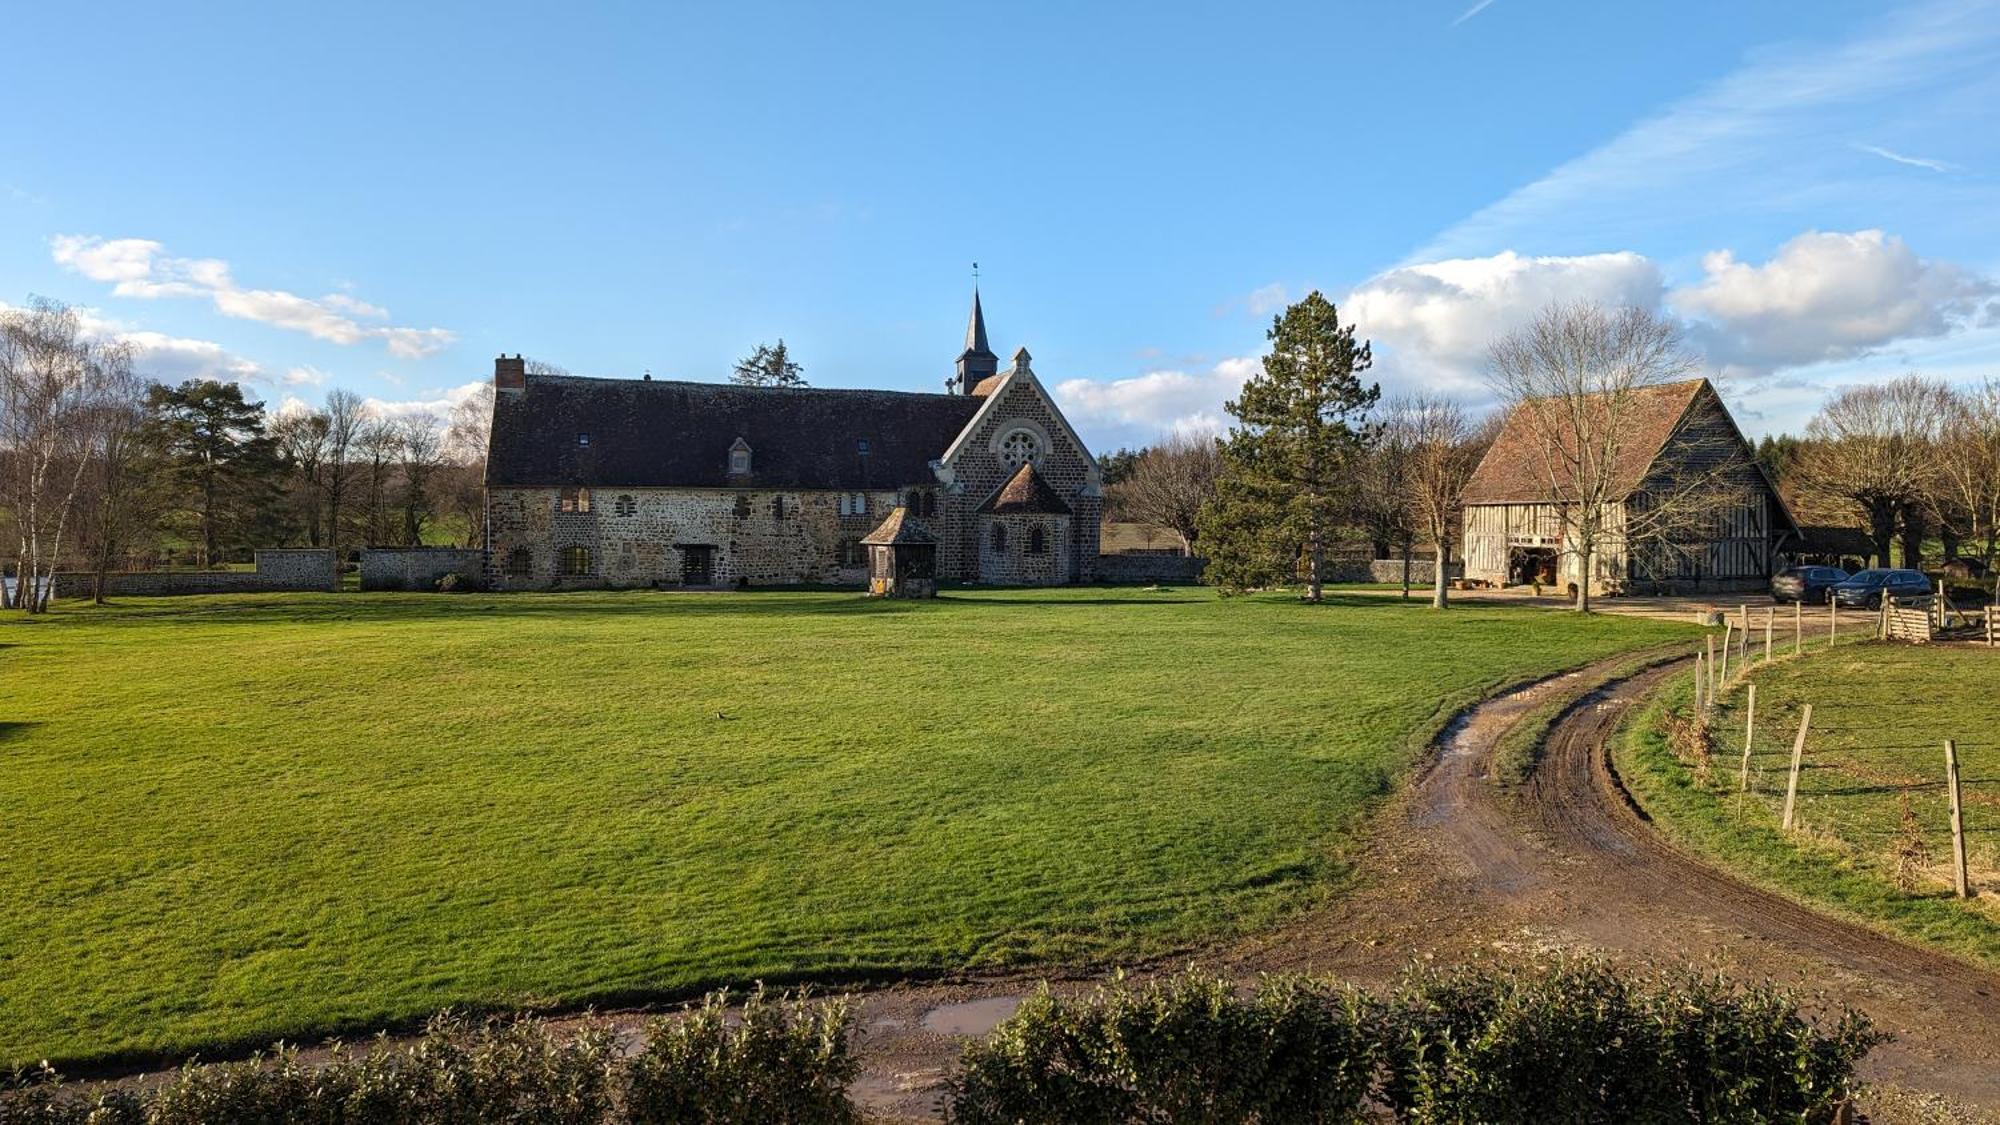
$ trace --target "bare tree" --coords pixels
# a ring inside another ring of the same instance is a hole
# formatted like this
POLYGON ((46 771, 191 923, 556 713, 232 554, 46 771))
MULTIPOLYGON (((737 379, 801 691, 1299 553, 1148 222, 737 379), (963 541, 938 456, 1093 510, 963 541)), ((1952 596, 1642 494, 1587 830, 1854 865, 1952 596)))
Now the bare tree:
POLYGON ((1131 465, 1124 480, 1113 487, 1119 512, 1143 525, 1167 528, 1179 537, 1183 554, 1193 556, 1198 535, 1197 520, 1202 508, 1215 493, 1221 458, 1213 438, 1186 434, 1173 434, 1144 451, 1131 465))
POLYGON ((308 545, 316 547, 323 543, 323 497, 330 426, 329 416, 322 411, 296 410, 277 415, 270 424, 269 433, 287 473, 294 507, 304 517, 308 545))
POLYGON ((1938 504, 1946 519, 1948 559, 1955 552, 1950 549, 1962 540, 1981 544, 1982 560, 1990 570, 1995 560, 1996 539, 2000 539, 2000 382, 1989 378, 1979 386, 1953 395, 1949 413, 1943 423, 1936 455, 1938 504))
POLYGON ((437 417, 427 412, 403 417, 396 425, 397 447, 402 483, 403 543, 421 546, 424 523, 430 512, 429 485, 436 470, 443 464, 444 428, 437 417))
POLYGON ((477 546, 483 541, 483 485, 495 396, 492 384, 486 383, 454 406, 444 439, 442 477, 434 491, 446 495, 450 506, 465 525, 467 546, 477 546))
POLYGON ((1413 543, 1417 533, 1409 498, 1410 445, 1408 433, 1385 422, 1373 446, 1359 459, 1354 476, 1355 481, 1353 517, 1369 539, 1372 558, 1382 560, 1393 556, 1402 558, 1403 598, 1409 598, 1413 543))
POLYGON ((1457 403, 1442 397, 1420 394, 1393 400, 1386 409, 1383 443, 1393 442, 1406 451, 1404 502, 1411 522, 1434 548, 1432 608, 1443 609, 1448 605, 1448 572, 1457 540, 1462 535, 1463 493, 1487 445, 1491 442, 1493 426, 1475 426, 1457 403))
POLYGON ((327 438, 325 454, 324 493, 326 510, 327 544, 340 556, 342 518, 349 500, 354 468, 353 457, 356 447, 369 420, 369 413, 363 399, 349 390, 337 389, 328 394, 324 411, 327 419, 327 438))
POLYGON ((156 491, 148 479, 143 432, 147 419, 145 406, 147 390, 144 381, 128 372, 114 373, 108 380, 89 439, 85 488, 88 499, 82 531, 93 572, 93 602, 105 603, 107 576, 114 561, 130 548, 144 523, 157 513, 152 504, 156 491))
MULTIPOLYGON (((1674 323, 1639 308, 1610 309, 1590 303, 1560 303, 1547 306, 1531 324, 1493 344, 1489 357, 1491 387, 1510 413, 1510 424, 1524 426, 1537 476, 1560 521, 1563 551, 1577 559, 1576 610, 1589 613, 1592 567, 1603 549, 1617 537, 1629 543, 1643 530, 1632 524, 1633 507, 1623 503, 1633 483, 1627 475, 1627 441, 1646 389, 1686 378, 1696 370, 1674 323)), ((1646 506, 1645 518, 1660 527, 1675 519, 1698 493, 1658 498, 1646 506)))
POLYGON ((128 402, 139 392, 127 347, 86 338, 74 311, 57 302, 36 299, 25 309, 0 313, 0 504, 12 515, 16 533, 16 586, 0 594, 9 606, 35 614, 46 609, 76 503, 100 450, 99 441, 115 405, 128 402))
MULTIPOLYGON (((1798 467, 1807 490, 1841 505, 1864 521, 1874 542, 1877 565, 1890 566, 1891 545, 1899 527, 1907 527, 1909 514, 1925 505, 1937 483, 1937 468, 1931 456, 1953 410, 1951 391, 1941 383, 1911 375, 1890 382, 1850 388, 1827 402, 1808 425, 1798 467)), ((1916 565, 1912 556, 1905 565, 1916 565)))
POLYGON ((371 416, 363 425, 356 439, 356 447, 365 462, 365 494, 364 543, 371 545, 389 544, 389 486, 399 460, 402 437, 400 426, 395 420, 371 416))

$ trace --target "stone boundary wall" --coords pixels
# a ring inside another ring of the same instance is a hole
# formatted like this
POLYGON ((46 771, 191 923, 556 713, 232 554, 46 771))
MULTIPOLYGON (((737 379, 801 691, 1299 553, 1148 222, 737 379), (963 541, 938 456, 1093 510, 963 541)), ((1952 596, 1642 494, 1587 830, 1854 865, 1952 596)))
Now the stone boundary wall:
MULTIPOLYGON (((106 575, 106 596, 161 596, 248 592, 335 592, 339 587, 334 553, 329 549, 275 549, 255 551, 255 571, 138 571, 112 572, 106 575)), ((92 596, 95 575, 88 572, 63 572, 56 574, 54 596, 59 599, 86 599, 92 596)))
POLYGON ((1096 560, 1095 577, 1101 581, 1116 583, 1159 582, 1193 582, 1198 580, 1206 565, 1206 559, 1179 555, 1155 554, 1098 555, 1096 560))
POLYGON ((413 547, 409 548, 365 548, 360 552, 359 585, 363 591, 386 590, 434 591, 439 580, 448 574, 456 574, 463 589, 479 588, 484 584, 485 552, 478 548, 413 547))

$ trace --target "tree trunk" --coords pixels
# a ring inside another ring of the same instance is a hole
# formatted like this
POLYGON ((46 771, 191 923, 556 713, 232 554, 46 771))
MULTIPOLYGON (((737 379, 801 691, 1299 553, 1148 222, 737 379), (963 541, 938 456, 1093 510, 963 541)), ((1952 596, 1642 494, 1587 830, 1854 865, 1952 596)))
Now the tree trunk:
POLYGON ((1432 608, 1441 610, 1447 608, 1448 600, 1448 585, 1446 576, 1451 556, 1451 545, 1448 540, 1441 539, 1436 542, 1436 562, 1434 573, 1432 608))
POLYGON ((1402 558, 1402 599, 1406 601, 1410 598, 1411 587, 1412 543, 1407 536, 1403 541, 1402 558))
POLYGON ((1591 612, 1589 585, 1593 558, 1593 551, 1586 547, 1578 553, 1579 569, 1575 607, 1577 612, 1587 614, 1591 612))

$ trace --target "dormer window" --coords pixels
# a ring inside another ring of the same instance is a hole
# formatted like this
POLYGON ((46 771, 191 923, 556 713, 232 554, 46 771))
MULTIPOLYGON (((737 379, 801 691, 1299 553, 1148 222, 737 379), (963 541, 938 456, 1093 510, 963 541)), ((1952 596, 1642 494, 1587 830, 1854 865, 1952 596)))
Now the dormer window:
POLYGON ((745 475, 751 472, 751 448, 740 436, 731 447, 729 453, 728 472, 732 475, 745 475))
POLYGON ((588 447, 590 444, 590 435, 586 432, 579 432, 577 435, 577 445, 580 447, 588 447))
POLYGON ((857 440, 857 453, 861 455, 867 455, 870 451, 870 444, 868 440, 864 439, 857 440))

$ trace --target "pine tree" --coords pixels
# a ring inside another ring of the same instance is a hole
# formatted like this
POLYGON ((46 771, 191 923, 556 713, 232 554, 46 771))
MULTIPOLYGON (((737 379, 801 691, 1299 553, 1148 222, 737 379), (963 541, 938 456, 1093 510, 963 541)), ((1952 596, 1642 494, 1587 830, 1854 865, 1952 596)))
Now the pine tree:
POLYGON ((142 430, 143 441, 179 494, 179 503, 196 519, 200 565, 211 565, 220 560, 227 536, 266 538, 276 531, 268 526, 280 467, 273 442, 266 433, 262 402, 244 400, 240 384, 192 379, 175 387, 153 386, 146 401, 150 416, 142 430))
POLYGON ((1203 510, 1200 535, 1208 561, 1205 577, 1228 592, 1288 582, 1304 573, 1307 600, 1319 602, 1325 574, 1325 553, 1348 506, 1355 463, 1375 439, 1377 428, 1365 419, 1380 397, 1379 384, 1362 385, 1357 376, 1373 362, 1368 342, 1356 342, 1354 325, 1341 325, 1335 306, 1316 290, 1274 319, 1261 374, 1251 378, 1226 408, 1238 421, 1222 444, 1223 470, 1215 500, 1203 510))
POLYGON ((735 365, 732 381, 738 385, 791 387, 806 386, 802 373, 802 366, 790 360, 785 343, 781 337, 774 346, 759 344, 753 354, 735 365))

